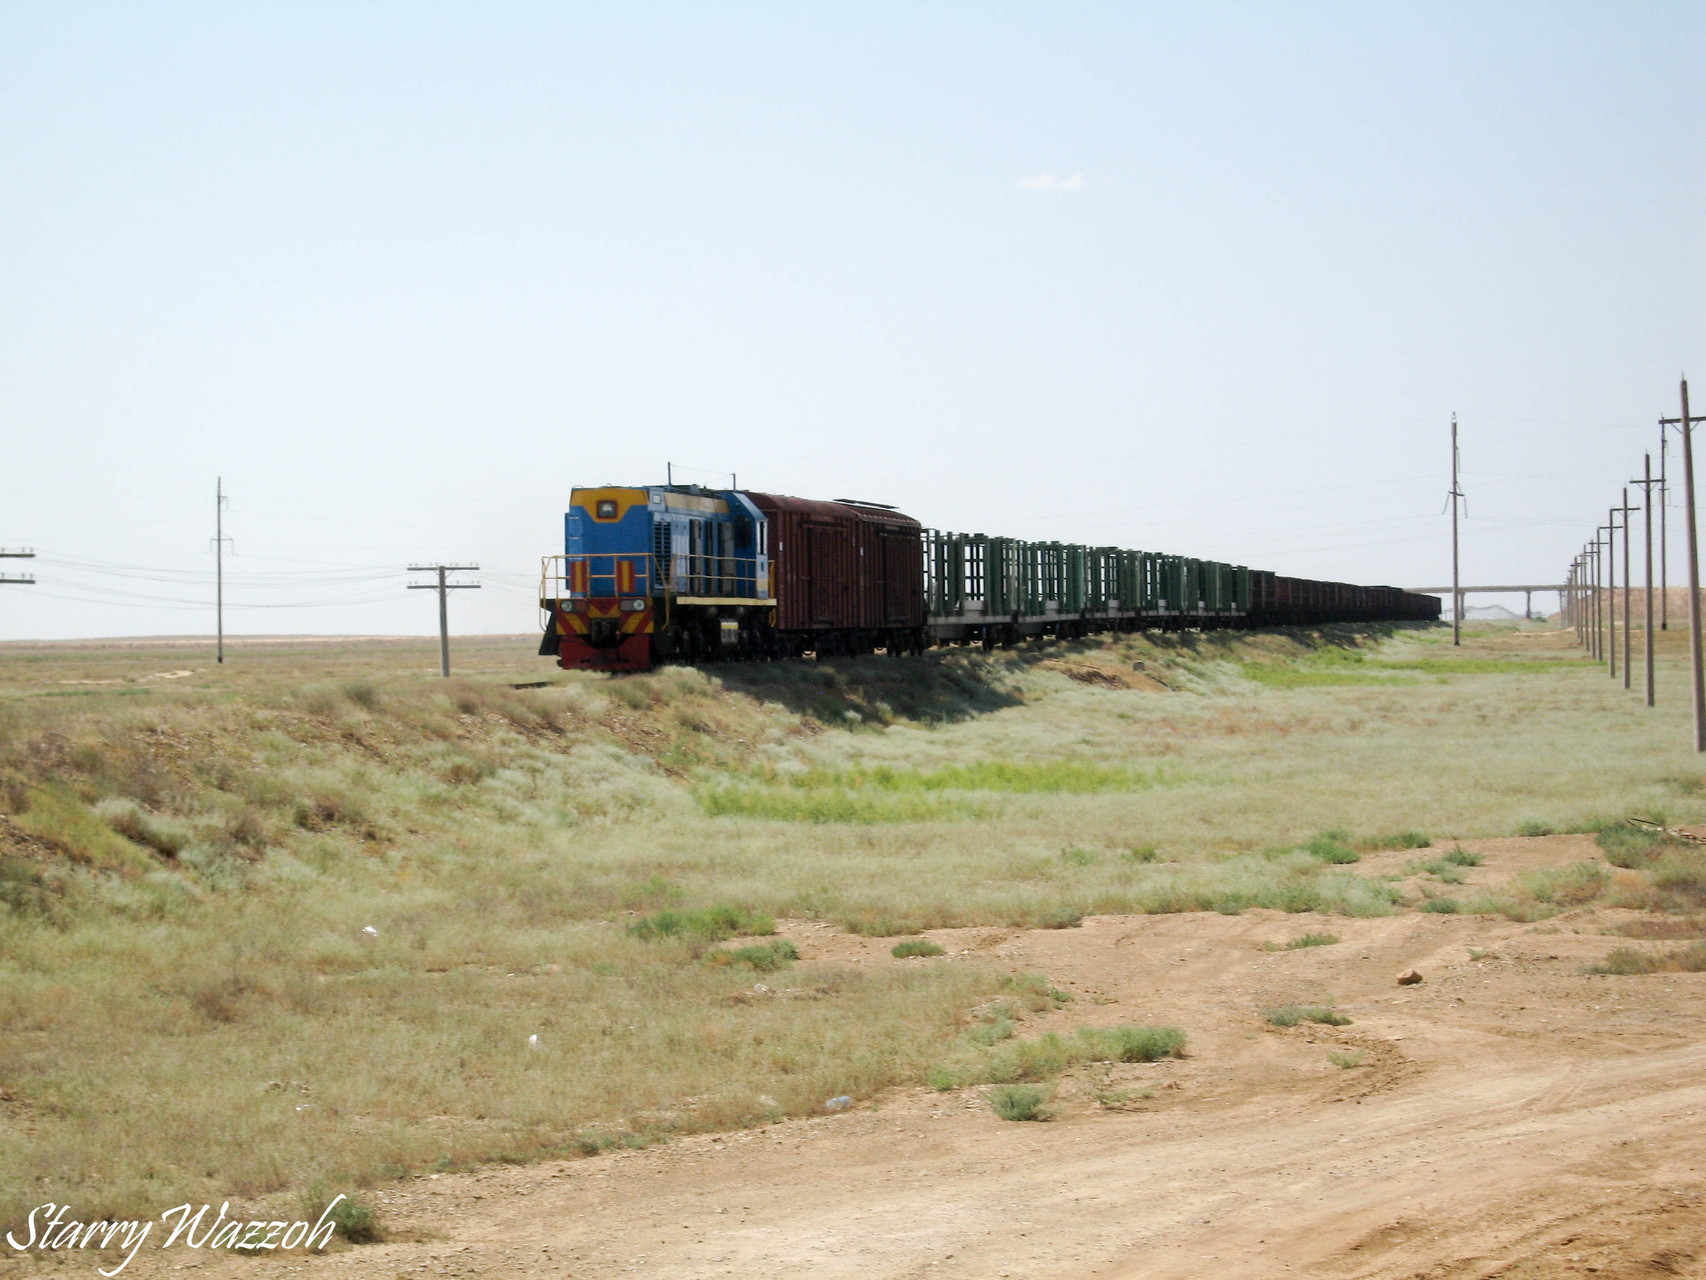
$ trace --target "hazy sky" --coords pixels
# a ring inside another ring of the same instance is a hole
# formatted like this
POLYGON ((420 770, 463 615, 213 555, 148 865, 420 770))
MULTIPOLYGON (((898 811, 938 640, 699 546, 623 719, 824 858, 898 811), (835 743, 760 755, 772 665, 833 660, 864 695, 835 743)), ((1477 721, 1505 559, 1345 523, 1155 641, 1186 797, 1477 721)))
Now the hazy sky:
POLYGON ((0 588, 0 638, 211 632, 214 478, 228 490, 230 632, 431 632, 432 596, 404 589, 411 560, 478 561, 485 588, 452 601, 458 630, 532 630, 538 556, 561 549, 561 516, 573 484, 660 482, 669 459, 689 478, 800 495, 889 501, 931 526, 1199 554, 1306 576, 1412 585, 1449 579, 1447 423, 1459 413, 1470 508, 1463 561, 1467 580, 1555 579, 1651 447, 1685 370, 1706 385, 1706 4, 1395 4, 97 4, 0 2, 0 546, 35 545, 37 586, 0 588))

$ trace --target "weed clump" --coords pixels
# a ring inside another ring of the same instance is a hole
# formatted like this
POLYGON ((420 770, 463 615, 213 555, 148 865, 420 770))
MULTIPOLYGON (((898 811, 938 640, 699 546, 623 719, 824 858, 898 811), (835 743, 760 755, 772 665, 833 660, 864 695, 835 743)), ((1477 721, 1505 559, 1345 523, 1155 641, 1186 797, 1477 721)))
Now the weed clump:
POLYGON ((891 955, 896 958, 931 957, 944 955, 945 951, 940 945, 927 939, 908 939, 891 947, 891 955))
POLYGON ((1325 863, 1341 865, 1360 862, 1360 854, 1349 844, 1347 833, 1337 830, 1320 833, 1303 842, 1299 847, 1312 856, 1325 863))
POLYGON ((1421 911, 1442 914, 1454 914, 1460 911, 1460 904, 1458 900, 1447 897, 1439 897, 1425 900, 1420 907, 1421 911))
POLYGON ((761 936, 776 933, 774 918, 745 908, 724 905, 695 912, 660 911, 629 923, 626 931, 640 940, 675 938, 698 942, 716 942, 738 936, 761 936))
POLYGON ((1349 1025, 1352 1019, 1329 1006, 1284 1005, 1283 1006, 1267 1011, 1265 1017, 1270 1024, 1281 1027, 1294 1027, 1306 1022, 1335 1026, 1349 1025))
POLYGON ((1052 1117, 1045 1105, 1049 1098, 1048 1091, 1036 1085, 1006 1085, 989 1090, 986 1096, 992 1108, 1001 1119, 1011 1121, 1044 1121, 1052 1117))
POLYGON ((1183 1031, 1169 1027, 1137 1025, 1102 1029, 1084 1028, 1068 1037, 1052 1032, 932 1068, 925 1081, 940 1091, 975 1084, 1009 1084, 1046 1081, 1075 1066, 1095 1062, 1153 1062, 1182 1055, 1188 1039, 1183 1031))
POLYGON ((368 1204, 348 1195, 331 1196, 320 1181, 314 1181, 301 1196, 302 1214, 312 1224, 328 1219, 333 1225, 336 1233, 352 1244, 378 1243, 385 1238, 377 1211, 368 1204))
POLYGON ((1619 975, 1643 975, 1664 972, 1706 972, 1706 941, 1693 946, 1666 953, 1640 950, 1632 948, 1618 948, 1609 953, 1603 961, 1587 967, 1586 972, 1619 975))
POLYGON ((772 942, 712 952, 707 959, 708 963, 719 966, 743 965, 757 972, 774 972, 782 969, 800 958, 798 949, 791 941, 779 939, 772 942))
POLYGON ((1289 951, 1337 944, 1340 940, 1338 935, 1328 932, 1309 932, 1283 943, 1265 942, 1263 949, 1269 951, 1289 951))
POLYGON ((1350 1051, 1348 1052, 1334 1052, 1329 1055, 1329 1061, 1334 1065, 1342 1069, 1354 1069, 1366 1064, 1366 1054, 1361 1051, 1350 1051))
POLYGON ((1383 837, 1378 842, 1378 847, 1385 849, 1424 849, 1432 846, 1432 840, 1424 833, 1413 831, 1405 831, 1383 837))

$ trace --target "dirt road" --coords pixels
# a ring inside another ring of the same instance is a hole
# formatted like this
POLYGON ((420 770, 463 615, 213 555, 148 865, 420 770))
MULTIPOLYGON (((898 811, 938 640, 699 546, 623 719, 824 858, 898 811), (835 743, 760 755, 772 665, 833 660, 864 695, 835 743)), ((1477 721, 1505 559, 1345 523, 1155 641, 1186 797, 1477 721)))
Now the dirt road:
MULTIPOLYGON (((124 1274, 346 1277, 758 1277, 875 1278, 1262 1277, 1706 1276, 1706 973, 1598 977, 1580 969, 1620 942, 1601 930, 1633 913, 1584 910, 1537 924, 1415 913, 1371 920, 1251 913, 1091 918, 1079 929, 1016 933, 978 928, 932 934, 947 950, 1011 969, 1045 972, 1075 999, 1026 1021, 1019 1033, 1133 1022, 1176 1024, 1192 1037, 1184 1060, 1083 1070, 1063 1079, 1050 1123, 999 1121, 976 1092, 906 1091, 845 1112, 568 1163, 415 1179, 375 1193, 393 1240, 317 1257, 232 1258, 178 1249, 141 1254, 124 1274), (1262 1014, 1277 1004, 1331 1002, 1354 1019, 1349 1026, 1272 1027, 1262 1014), (1326 929, 1340 942, 1288 951, 1262 947, 1326 929), (1426 980, 1400 988, 1394 976, 1414 965, 1426 980)), ((1470 879, 1493 880, 1520 868, 1595 856, 1586 838, 1468 842, 1487 857, 1470 879)), ((942 962, 891 959, 887 942, 800 921, 786 927, 806 958, 865 965, 942 962)), ((48 1260, 12 1263, 28 1275, 48 1260)))

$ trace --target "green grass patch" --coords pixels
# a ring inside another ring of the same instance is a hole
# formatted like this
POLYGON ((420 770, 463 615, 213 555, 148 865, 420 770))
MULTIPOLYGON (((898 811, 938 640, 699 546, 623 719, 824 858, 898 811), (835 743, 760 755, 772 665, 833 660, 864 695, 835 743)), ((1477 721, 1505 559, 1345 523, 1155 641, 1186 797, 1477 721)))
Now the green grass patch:
POLYGON ((1245 678, 1265 687, 1277 689, 1291 689, 1315 687, 1369 686, 1406 686, 1415 683, 1413 679, 1402 675, 1355 671, 1339 671, 1263 663, 1244 663, 1241 669, 1245 678))
POLYGON ((954 797, 919 794, 870 794, 839 788, 806 789, 728 785, 701 787, 694 794, 704 812, 711 817, 743 817, 795 823, 861 825, 952 821, 989 816, 985 808, 954 797))
POLYGON ((1334 1052, 1329 1055, 1329 1060, 1333 1065, 1342 1069, 1354 1069, 1365 1065, 1367 1056, 1363 1051, 1349 1051, 1345 1052, 1334 1052))
POLYGON ((799 952, 793 943, 783 938, 773 942, 713 951, 706 959, 707 963, 726 966, 742 965, 758 972, 774 972, 782 969, 799 959, 799 952))
POLYGON ((925 793, 951 791, 996 792, 1018 794, 1085 794, 1142 790, 1168 781, 1159 770, 1144 770, 1073 759, 1060 759, 1040 762, 983 761, 924 770, 880 766, 839 770, 810 770, 787 778, 790 787, 810 791, 837 790, 894 793, 925 793))
POLYGON ((1427 675, 1548 674, 1564 670, 1598 667, 1597 663, 1579 659, 1424 658, 1409 660, 1382 660, 1377 664, 1381 669, 1391 671, 1411 671, 1427 675))
POLYGON ((1283 943, 1266 942, 1263 949, 1269 951, 1289 951, 1336 944, 1340 942, 1338 935, 1327 932, 1309 932, 1283 943))
POLYGON ((1460 911, 1461 905, 1456 899, 1444 897, 1426 899, 1421 905, 1419 909, 1425 912, 1443 914, 1455 914, 1460 911))
POLYGON ((1290 1004, 1269 1010, 1263 1015, 1270 1024, 1281 1027, 1294 1027, 1306 1022, 1335 1026, 1349 1025, 1352 1021, 1348 1016, 1338 1012, 1330 1006, 1290 1004))
POLYGON ((1588 972, 1621 975, 1641 975, 1665 972, 1706 972, 1706 942, 1700 942, 1690 947, 1668 952, 1649 951, 1632 948, 1619 948, 1608 954, 1604 960, 1587 968, 1588 972))
POLYGON ((144 849, 116 831, 67 788, 53 784, 28 788, 28 807, 14 819, 21 828, 74 859, 99 869, 134 873, 149 870, 156 865, 144 849))
POLYGON ((1349 838, 1345 832, 1336 830, 1319 833, 1297 846, 1320 861, 1331 864, 1348 864, 1360 861, 1361 854, 1349 843, 1349 838))
POLYGON ((939 945, 929 939, 907 939, 891 948, 891 955, 896 958, 933 957, 945 955, 945 950, 939 945))
POLYGON ((765 914, 740 907, 724 905, 695 912, 662 911, 643 917, 628 924, 627 933, 642 940, 677 938, 701 942, 715 942, 738 936, 761 936, 775 934, 775 919, 765 914))

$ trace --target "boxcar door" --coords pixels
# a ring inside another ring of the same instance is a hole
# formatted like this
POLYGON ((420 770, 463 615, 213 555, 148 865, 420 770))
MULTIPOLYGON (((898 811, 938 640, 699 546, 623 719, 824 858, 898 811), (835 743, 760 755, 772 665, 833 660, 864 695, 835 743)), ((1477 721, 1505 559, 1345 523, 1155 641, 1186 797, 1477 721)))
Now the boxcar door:
POLYGON ((831 526, 808 524, 805 531, 808 542, 808 565, 811 626, 820 627, 834 627, 842 625, 838 598, 841 575, 837 571, 836 557, 838 530, 831 526))

